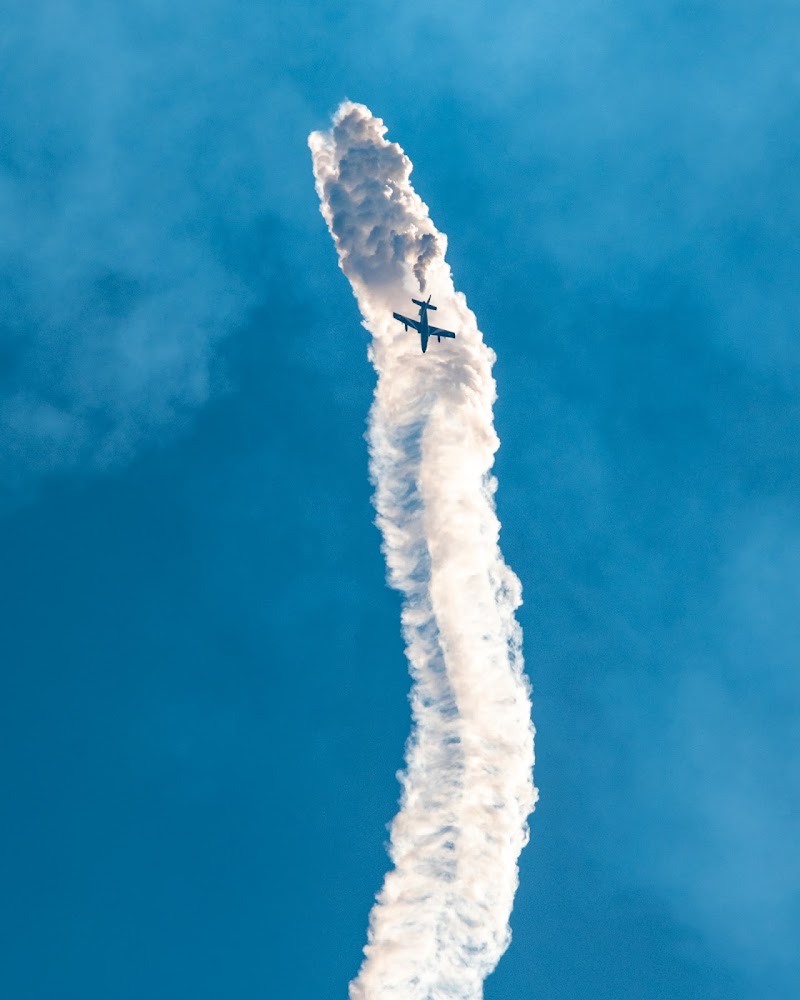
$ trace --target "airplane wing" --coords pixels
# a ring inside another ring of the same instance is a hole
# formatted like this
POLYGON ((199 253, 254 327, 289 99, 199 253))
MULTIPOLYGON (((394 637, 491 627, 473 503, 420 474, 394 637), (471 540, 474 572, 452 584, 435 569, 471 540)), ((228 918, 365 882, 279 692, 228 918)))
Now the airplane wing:
POLYGON ((397 320, 403 323, 406 330, 410 327, 418 331, 421 329, 418 321, 401 315, 397 313, 393 313, 393 317, 397 320))
POLYGON ((450 339, 455 339, 456 335, 454 332, 430 326, 430 336, 452 338, 450 339))

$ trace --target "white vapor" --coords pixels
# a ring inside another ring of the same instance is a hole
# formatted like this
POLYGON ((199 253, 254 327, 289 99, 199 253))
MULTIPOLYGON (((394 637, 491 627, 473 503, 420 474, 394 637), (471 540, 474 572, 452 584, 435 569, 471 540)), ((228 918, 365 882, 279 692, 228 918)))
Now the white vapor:
POLYGON ((403 628, 412 679, 413 728, 408 744, 400 810, 391 827, 390 854, 393 864, 373 907, 363 966, 350 987, 350 1000, 475 1000, 511 939, 508 922, 518 881, 517 859, 528 838, 527 818, 537 800, 532 775, 534 755, 528 681, 523 673, 520 630, 513 613, 522 600, 519 580, 504 563, 498 545, 499 526, 492 497, 497 483, 490 473, 498 443, 492 420, 495 385, 491 372, 494 354, 485 344, 463 294, 456 292, 445 260, 446 238, 435 229, 426 207, 410 184, 411 163, 398 145, 384 140, 385 126, 365 106, 346 102, 338 110, 331 130, 309 136, 320 206, 372 339, 370 355, 378 376, 368 433, 378 526, 382 530, 390 583, 404 594, 403 628), (417 314, 409 300, 425 292, 439 308, 432 321, 458 333, 455 341, 432 342, 423 356, 418 336, 391 318, 393 310, 417 314))

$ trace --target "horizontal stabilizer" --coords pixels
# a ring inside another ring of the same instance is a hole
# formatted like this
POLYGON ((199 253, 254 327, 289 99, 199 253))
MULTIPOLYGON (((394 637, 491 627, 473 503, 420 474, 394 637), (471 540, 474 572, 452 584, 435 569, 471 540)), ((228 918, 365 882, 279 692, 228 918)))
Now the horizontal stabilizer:
POLYGON ((428 309, 435 311, 438 308, 430 303, 430 301, 426 302, 423 302, 412 298, 412 302, 417 305, 421 307, 425 307, 428 309))

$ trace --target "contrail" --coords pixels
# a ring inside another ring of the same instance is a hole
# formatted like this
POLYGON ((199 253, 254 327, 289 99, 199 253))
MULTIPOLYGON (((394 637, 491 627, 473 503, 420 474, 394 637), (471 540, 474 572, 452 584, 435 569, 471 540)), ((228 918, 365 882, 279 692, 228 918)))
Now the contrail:
POLYGON ((522 600, 520 582, 503 561, 498 545, 499 527, 493 500, 496 481, 490 473, 498 443, 491 414, 496 391, 491 369, 495 354, 486 346, 463 294, 456 292, 445 256, 446 238, 433 227, 427 208, 410 184, 411 163, 398 145, 384 140, 385 126, 365 106, 345 101, 335 115, 332 130, 309 135, 320 207, 372 338, 369 353, 378 376, 368 433, 375 505, 391 584, 404 594, 402 621, 412 681, 413 728, 407 746, 400 810, 391 827, 390 855, 393 865, 372 909, 364 962, 350 989, 350 1000, 480 1000, 485 980, 510 942, 509 918, 518 881, 517 859, 528 838, 527 819, 538 797, 532 778, 534 756, 528 680, 523 673, 520 630, 513 613, 522 600), (457 332, 458 340, 435 343, 423 356, 418 337, 391 318, 393 309, 408 310, 410 297, 425 292, 439 307, 436 323, 457 332))

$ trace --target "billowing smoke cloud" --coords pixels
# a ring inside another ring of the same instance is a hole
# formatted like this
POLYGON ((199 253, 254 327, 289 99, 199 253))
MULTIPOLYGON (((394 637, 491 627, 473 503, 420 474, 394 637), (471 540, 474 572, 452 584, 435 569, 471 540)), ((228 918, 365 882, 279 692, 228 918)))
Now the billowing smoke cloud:
POLYGON ((520 582, 503 561, 498 545, 499 525, 492 500, 496 483, 490 472, 498 442, 491 417, 496 388, 491 372, 494 353, 486 347, 463 295, 455 291, 444 255, 447 245, 409 181, 411 164, 398 145, 384 140, 385 126, 366 107, 348 102, 339 107, 331 132, 314 132, 309 138, 321 207, 373 341, 369 353, 379 377, 368 427, 376 507, 391 584, 404 594, 403 627, 412 678, 413 731, 408 743, 400 812, 392 823, 390 853, 393 864, 372 911, 364 964, 350 987, 351 1000, 441 1000, 475 1000, 509 942, 508 921, 518 880, 517 858, 528 837, 527 819, 537 799, 532 780, 533 742, 528 683, 522 671, 521 633, 513 614, 521 599, 520 582), (392 319, 392 311, 412 308, 408 298, 423 291, 437 304, 436 324, 457 331, 458 337, 420 353, 419 338, 392 319))

